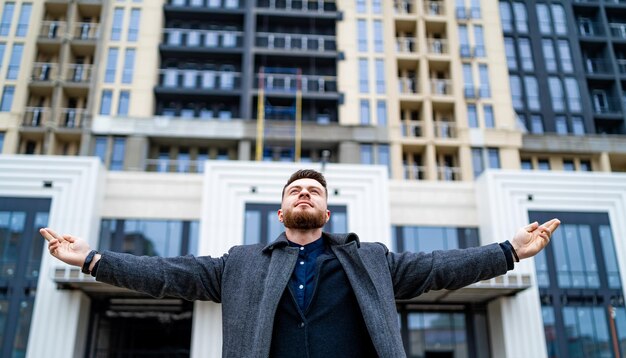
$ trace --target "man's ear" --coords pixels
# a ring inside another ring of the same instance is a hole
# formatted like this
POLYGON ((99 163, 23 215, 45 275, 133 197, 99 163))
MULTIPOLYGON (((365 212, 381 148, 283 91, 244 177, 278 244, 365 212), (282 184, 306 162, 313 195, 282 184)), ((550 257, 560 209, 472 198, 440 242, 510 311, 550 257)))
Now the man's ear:
POLYGON ((280 209, 277 211, 277 215, 280 222, 282 223, 284 219, 284 215, 282 209, 280 209))
POLYGON ((331 214, 330 210, 326 210, 326 222, 328 222, 330 218, 331 214))

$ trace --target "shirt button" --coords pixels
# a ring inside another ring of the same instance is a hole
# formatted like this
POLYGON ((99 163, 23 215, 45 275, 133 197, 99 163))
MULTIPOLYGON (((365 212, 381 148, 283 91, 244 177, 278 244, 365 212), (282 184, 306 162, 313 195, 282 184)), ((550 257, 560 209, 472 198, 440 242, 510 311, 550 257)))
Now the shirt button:
POLYGON ((305 325, 305 323, 303 322, 300 323, 300 328, 303 328, 305 325))
POLYGON ((303 289, 304 287, 305 286, 301 284, 300 286, 299 284, 299 289, 303 289))
POLYGON ((301 252, 303 249, 304 251, 304 247, 300 247, 301 252))
POLYGON ((304 265, 304 261, 300 261, 300 265, 304 265))

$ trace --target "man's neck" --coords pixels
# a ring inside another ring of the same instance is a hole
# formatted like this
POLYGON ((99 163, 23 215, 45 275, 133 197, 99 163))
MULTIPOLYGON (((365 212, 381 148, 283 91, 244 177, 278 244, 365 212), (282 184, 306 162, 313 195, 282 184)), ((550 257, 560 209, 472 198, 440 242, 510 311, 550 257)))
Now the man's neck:
POLYGON ((286 228, 285 232, 287 237, 289 241, 303 246, 315 241, 321 237, 322 233, 322 228, 306 230, 302 230, 286 228))

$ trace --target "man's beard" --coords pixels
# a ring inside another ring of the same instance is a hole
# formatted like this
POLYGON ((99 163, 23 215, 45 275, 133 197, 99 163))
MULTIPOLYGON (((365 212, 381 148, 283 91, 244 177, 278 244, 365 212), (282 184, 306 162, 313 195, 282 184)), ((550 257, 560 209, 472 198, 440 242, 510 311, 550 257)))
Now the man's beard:
POLYGON ((284 211, 284 219, 283 223, 286 228, 302 230, 306 230, 322 228, 326 222, 326 215, 324 211, 319 210, 315 209, 312 211, 307 210, 295 212, 293 209, 288 209, 284 211))

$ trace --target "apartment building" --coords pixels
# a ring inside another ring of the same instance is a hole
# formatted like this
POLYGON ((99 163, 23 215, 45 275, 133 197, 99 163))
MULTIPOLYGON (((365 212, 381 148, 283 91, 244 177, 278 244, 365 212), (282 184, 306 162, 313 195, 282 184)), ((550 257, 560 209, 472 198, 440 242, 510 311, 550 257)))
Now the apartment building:
POLYGON ((104 356, 125 354, 216 356, 222 351, 220 305, 169 298, 157 300, 98 283, 45 255, 34 228, 47 225, 88 238, 94 248, 145 255, 223 255, 232 245, 271 242, 283 229, 274 218, 283 181, 302 165, 324 171, 329 179, 331 219, 327 231, 356 231, 364 241, 379 241, 394 250, 426 251, 469 247, 506 240, 523 223, 558 216, 566 223, 554 240, 576 244, 553 246, 533 262, 525 262, 505 276, 459 290, 431 292, 410 301, 397 301, 399 320, 408 357, 569 356, 576 350, 589 357, 626 355, 626 310, 624 306, 625 228, 619 219, 624 216, 624 158, 622 101, 613 100, 613 111, 596 111, 594 95, 604 88, 606 98, 621 98, 617 51, 621 44, 615 36, 589 38, 572 32, 581 17, 617 22, 620 3, 525 3, 484 0, 428 1, 338 0, 68 0, 4 1, 0 7, 0 99, 0 238, 4 244, 0 302, 3 317, 2 356, 104 356), (600 47, 616 73, 587 73, 579 47, 597 55, 600 47), (541 56, 546 38, 553 42, 555 69, 541 56), (571 46, 571 69, 559 50, 564 40, 571 46), (60 326, 71 334, 53 341, 48 332, 60 326), (545 6, 552 18, 534 23, 545 6), (558 105, 555 77, 564 88, 558 105), (557 21, 561 8, 568 20, 557 21), (523 170, 548 168, 549 172, 523 170))

